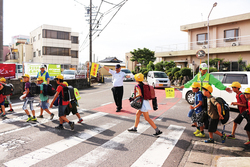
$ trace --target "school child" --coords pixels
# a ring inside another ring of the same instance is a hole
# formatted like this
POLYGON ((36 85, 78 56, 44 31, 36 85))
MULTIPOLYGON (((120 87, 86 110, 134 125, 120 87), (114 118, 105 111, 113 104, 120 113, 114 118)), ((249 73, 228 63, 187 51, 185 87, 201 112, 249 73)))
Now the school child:
POLYGON ((229 136, 228 134, 227 137, 230 139, 235 139, 235 133, 237 126, 237 124, 241 124, 242 120, 243 120, 242 113, 247 110, 247 100, 244 94, 240 91, 241 85, 239 82, 233 82, 232 85, 229 86, 233 88, 232 89, 236 94, 236 96, 237 102, 232 102, 231 105, 237 105, 238 107, 239 113, 235 120, 234 120, 232 132, 229 136))
POLYGON ((200 83, 196 82, 195 82, 191 85, 192 89, 192 90, 195 94, 194 105, 190 105, 190 109, 194 111, 194 112, 191 117, 191 119, 197 129, 193 134, 197 137, 205 137, 203 122, 203 118, 205 113, 205 110, 202 110, 202 92, 200 90, 200 83))
POLYGON ((58 86, 56 90, 56 94, 55 94, 53 99, 50 105, 50 108, 52 108, 54 103, 58 96, 59 96, 59 97, 58 114, 60 123, 59 126, 55 127, 57 129, 62 130, 64 129, 63 125, 63 121, 67 122, 67 124, 68 122, 71 128, 71 130, 74 130, 74 122, 71 122, 66 118, 65 113, 64 113, 69 103, 69 101, 64 101, 63 98, 64 97, 63 88, 66 87, 66 84, 63 84, 63 79, 64 79, 62 75, 58 75, 56 78, 56 83, 57 81, 58 86))
POLYGON ((32 121, 37 121, 37 118, 35 116, 35 111, 33 107, 34 95, 33 96, 30 92, 30 81, 29 83, 30 76, 27 74, 26 74, 23 76, 22 77, 25 83, 25 91, 22 93, 26 96, 22 97, 25 98, 23 107, 22 107, 24 111, 25 111, 28 116, 27 122, 32 121), (28 104, 30 105, 30 109, 32 113, 33 117, 32 118, 27 108, 28 104))
MULTIPOLYGON (((145 119, 155 130, 155 134, 152 135, 157 136, 163 133, 160 131, 153 121, 150 119, 149 115, 148 110, 151 110, 151 107, 148 100, 143 100, 142 106, 141 109, 137 110, 136 115, 136 117, 134 127, 133 127, 127 130, 130 132, 136 132, 140 119, 142 113, 145 119)), ((144 85, 142 81, 144 80, 144 75, 141 73, 135 75, 135 80, 137 81, 138 85, 137 84, 135 88, 136 90, 136 96, 135 94, 134 98, 141 96, 144 96, 143 88, 143 84, 144 85)))
MULTIPOLYGON (((6 117, 5 107, 4 104, 6 96, 5 96, 1 94, 0 95, 0 99, 1 113, 0 111, 1 117, 6 117)), ((1 91, 4 87, 0 82, 0 89, 1 91)))
MULTIPOLYGON (((72 112, 72 114, 77 116, 79 120, 78 123, 81 123, 83 120, 80 115, 77 111, 77 100, 76 99, 70 102, 72 107, 70 108, 68 107, 66 112, 64 113, 67 115, 71 114, 69 113, 72 112)), ((63 83, 64 84, 67 86, 68 86, 68 84, 65 80, 63 83)))
MULTIPOLYGON (((9 112, 14 112, 13 108, 12 107, 12 102, 10 100, 10 95, 7 95, 6 98, 7 102, 8 101, 10 108, 8 111, 9 112)), ((6 79, 5 78, 1 78, 0 81, 2 83, 6 84, 6 79)))
POLYGON ((221 136, 222 142, 223 143, 225 142, 226 138, 226 134, 223 134, 218 131, 217 128, 219 121, 219 120, 224 119, 221 113, 221 106, 211 94, 213 92, 213 88, 208 84, 202 87, 202 91, 203 95, 207 97, 207 113, 210 118, 209 119, 209 124, 208 129, 209 135, 209 139, 204 141, 206 143, 214 143, 213 134, 214 133, 220 136, 221 136), (217 107, 217 111, 216 109, 217 107))
POLYGON ((245 145, 249 145, 250 143, 250 88, 246 88, 244 92, 245 95, 248 100, 247 101, 247 106, 248 106, 247 110, 242 113, 242 115, 247 121, 247 123, 245 127, 244 126, 244 131, 245 129, 248 136, 248 141, 243 144, 245 145))
POLYGON ((39 118, 43 118, 43 110, 44 110, 50 115, 50 119, 52 120, 54 116, 54 114, 49 111, 48 106, 48 98, 49 100, 48 96, 44 96, 43 93, 43 77, 39 76, 37 79, 37 82, 40 87, 40 96, 39 94, 41 103, 40 105, 41 107, 41 112, 40 116, 36 117, 39 118))

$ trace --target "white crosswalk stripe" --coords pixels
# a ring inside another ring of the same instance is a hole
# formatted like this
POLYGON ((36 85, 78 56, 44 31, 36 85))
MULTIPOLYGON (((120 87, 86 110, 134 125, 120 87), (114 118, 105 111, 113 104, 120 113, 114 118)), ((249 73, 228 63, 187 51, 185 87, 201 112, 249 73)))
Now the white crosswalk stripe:
MULTIPOLYGON (((96 121, 98 122, 98 126, 80 131, 69 137, 55 141, 55 142, 46 144, 38 149, 33 150, 2 164, 9 167, 16 166, 25 167, 35 165, 42 163, 53 156, 55 159, 60 158, 59 154, 65 151, 70 150, 75 146, 82 144, 88 144, 88 142, 84 143, 84 141, 88 140, 108 130, 117 126, 129 117, 119 116, 120 119, 109 118, 108 120, 104 119, 109 117, 109 113, 96 112, 83 117, 84 123, 96 121), (107 121, 102 121, 98 121, 100 118, 107 121)), ((119 148, 122 146, 127 146, 133 143, 134 140, 138 138, 149 129, 152 128, 148 123, 140 123, 136 133, 128 132, 126 128, 124 129, 115 136, 95 147, 91 150, 64 164, 68 167, 81 166, 101 166, 103 162, 119 152, 119 148)), ((153 138, 152 145, 147 147, 146 151, 141 152, 137 159, 133 160, 130 164, 135 167, 140 166, 162 166, 174 148, 184 131, 185 127, 175 125, 171 125, 166 129, 161 129, 164 133, 158 138, 153 138)), ((24 115, 9 114, 12 118, 0 121, 0 127, 8 125, 8 123, 14 123, 17 121, 23 120, 22 125, 14 129, 0 133, 0 136, 6 135, 39 125, 49 123, 51 120, 47 118, 39 119, 39 123, 35 124, 25 123, 27 116, 25 113, 19 106, 15 106, 18 111, 14 111, 24 115)), ((57 115, 57 108, 50 110, 57 115)), ((38 107, 35 111, 40 113, 40 108, 38 107)), ((78 110, 79 114, 87 110, 78 110)), ((59 116, 55 116, 53 120, 57 120, 59 116)), ((70 120, 75 122, 79 119, 70 120)))

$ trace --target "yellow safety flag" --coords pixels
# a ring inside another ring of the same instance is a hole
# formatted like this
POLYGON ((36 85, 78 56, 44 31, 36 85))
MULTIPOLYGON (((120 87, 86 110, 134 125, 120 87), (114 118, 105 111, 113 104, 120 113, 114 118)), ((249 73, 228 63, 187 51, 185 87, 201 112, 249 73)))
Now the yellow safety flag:
POLYGON ((166 98, 174 98, 175 96, 175 89, 173 88, 165 88, 166 98))
POLYGON ((95 63, 92 63, 91 67, 91 71, 90 75, 94 76, 95 78, 97 76, 97 72, 99 67, 99 64, 95 63))

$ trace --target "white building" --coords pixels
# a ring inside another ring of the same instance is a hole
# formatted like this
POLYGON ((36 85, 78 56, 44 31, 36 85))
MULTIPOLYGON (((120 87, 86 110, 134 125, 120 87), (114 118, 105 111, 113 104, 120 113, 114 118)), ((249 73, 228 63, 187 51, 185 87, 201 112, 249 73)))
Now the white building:
POLYGON ((65 69, 73 68, 77 68, 77 67, 79 60, 78 56, 79 48, 79 44, 78 40, 79 36, 79 33, 73 32, 71 32, 71 28, 67 27, 63 27, 50 25, 42 25, 30 33, 30 43, 33 47, 32 54, 33 56, 31 61, 36 63, 57 64, 61 64, 61 67, 65 69))

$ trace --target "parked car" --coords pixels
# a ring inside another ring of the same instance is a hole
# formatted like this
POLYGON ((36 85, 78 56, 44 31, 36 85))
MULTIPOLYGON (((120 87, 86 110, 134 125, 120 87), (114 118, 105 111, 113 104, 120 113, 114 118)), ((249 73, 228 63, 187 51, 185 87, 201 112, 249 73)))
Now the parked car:
POLYGON ((76 70, 65 70, 60 74, 63 75, 64 79, 75 79, 76 78, 77 72, 76 70))
MULTIPOLYGON (((250 72, 243 71, 239 71, 237 72, 214 72, 210 73, 215 76, 214 77, 221 81, 224 85, 228 87, 229 86, 233 83, 232 82, 236 81, 240 82, 242 87, 240 89, 243 93, 247 87, 250 87, 250 72)), ((212 85, 213 89, 213 91, 212 95, 215 97, 221 97, 229 104, 231 108, 237 108, 237 106, 235 106, 231 105, 232 102, 236 102, 236 95, 233 91, 232 95, 224 90, 222 91, 214 87, 216 86, 212 85)), ((187 100, 186 101, 190 104, 193 104, 194 102, 194 93, 193 93, 191 88, 184 88, 182 92, 182 98, 187 100)))
POLYGON ((128 78, 124 77, 123 80, 125 81, 129 80, 132 81, 136 80, 134 78, 134 76, 130 70, 128 69, 121 69, 122 72, 127 73, 125 74, 130 76, 130 78, 128 78))
POLYGON ((161 88, 166 87, 170 87, 171 85, 170 81, 166 73, 165 72, 157 71, 149 71, 147 76, 147 80, 148 84, 156 88, 156 87, 161 88))

